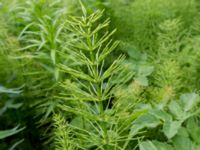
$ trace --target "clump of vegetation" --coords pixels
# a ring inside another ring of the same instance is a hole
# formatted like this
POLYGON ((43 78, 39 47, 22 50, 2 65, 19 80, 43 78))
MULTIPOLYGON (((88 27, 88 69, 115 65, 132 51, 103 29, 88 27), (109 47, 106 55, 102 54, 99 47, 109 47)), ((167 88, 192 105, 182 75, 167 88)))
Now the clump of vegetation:
POLYGON ((199 17, 200 9, 198 0, 107 0, 55 0, 9 0, 0 2, 0 109, 0 149, 26 149, 87 150, 148 150, 198 150, 200 146, 199 135, 200 131, 199 112, 200 99, 199 94, 200 82, 199 78, 200 58, 200 38, 199 17))

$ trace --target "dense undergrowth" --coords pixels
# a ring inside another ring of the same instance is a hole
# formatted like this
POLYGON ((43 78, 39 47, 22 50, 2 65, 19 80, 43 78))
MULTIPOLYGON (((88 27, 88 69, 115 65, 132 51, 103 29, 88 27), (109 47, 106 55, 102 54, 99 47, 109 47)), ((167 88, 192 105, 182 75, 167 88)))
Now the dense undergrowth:
POLYGON ((0 0, 0 149, 38 150, 43 149, 72 150, 200 150, 200 142, 199 138, 200 132, 200 106, 200 43, 200 4, 199 0, 72 0, 0 0))

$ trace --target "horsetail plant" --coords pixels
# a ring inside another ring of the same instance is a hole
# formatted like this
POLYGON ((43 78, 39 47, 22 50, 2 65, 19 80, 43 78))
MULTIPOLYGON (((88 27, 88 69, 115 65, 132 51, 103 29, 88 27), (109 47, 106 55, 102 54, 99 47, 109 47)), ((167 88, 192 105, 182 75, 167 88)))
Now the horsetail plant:
MULTIPOLYGON (((126 67, 122 65, 125 56, 121 55, 109 66, 105 66, 105 62, 111 52, 118 46, 119 42, 117 41, 114 42, 110 37, 115 33, 116 29, 111 32, 106 31, 109 24, 109 18, 102 23, 98 23, 104 11, 97 10, 94 14, 89 15, 81 2, 83 17, 72 17, 67 21, 69 26, 66 27, 69 35, 73 36, 73 40, 67 43, 66 51, 71 54, 71 59, 78 65, 69 68, 67 64, 60 64, 59 66, 61 71, 70 75, 71 75, 72 80, 66 79, 61 86, 66 91, 61 93, 59 98, 63 99, 63 103, 58 107, 62 110, 61 113, 69 120, 66 125, 70 128, 70 132, 73 136, 71 144, 76 143, 75 147, 82 149, 88 149, 92 148, 109 150, 118 149, 122 149, 127 140, 134 140, 128 136, 130 126, 132 121, 136 117, 134 113, 130 113, 135 104, 134 102, 127 105, 124 104, 123 110, 120 106, 127 102, 125 98, 123 100, 119 99, 115 96, 115 92, 121 87, 124 86, 120 83, 124 83, 134 74, 130 72, 126 72, 126 67), (79 63, 76 63, 78 59, 79 63), (74 119, 70 118, 73 116, 74 119)), ((119 93, 117 97, 121 97, 119 93)), ((62 132, 68 132, 67 130, 62 132)), ((56 143, 58 144, 58 139, 56 143)))

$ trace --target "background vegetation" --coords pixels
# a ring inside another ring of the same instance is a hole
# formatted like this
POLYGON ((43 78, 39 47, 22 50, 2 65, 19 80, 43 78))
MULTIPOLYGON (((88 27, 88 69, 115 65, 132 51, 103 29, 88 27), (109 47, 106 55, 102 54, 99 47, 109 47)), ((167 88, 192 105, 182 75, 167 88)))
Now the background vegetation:
POLYGON ((199 107, 200 103, 200 43, 200 4, 199 0, 73 0, 0 0, 0 149, 38 150, 42 149, 71 150, 200 150, 200 111, 199 107))

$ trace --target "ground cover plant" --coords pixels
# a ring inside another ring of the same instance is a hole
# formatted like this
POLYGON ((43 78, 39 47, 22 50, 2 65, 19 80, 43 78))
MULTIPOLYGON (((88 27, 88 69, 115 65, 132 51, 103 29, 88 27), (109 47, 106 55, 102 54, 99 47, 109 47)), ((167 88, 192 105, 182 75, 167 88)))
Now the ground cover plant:
POLYGON ((200 24, 199 20, 200 6, 200 0, 76 0, 0 0, 0 137, 0 149, 37 150, 49 149, 64 150, 200 150, 200 108, 200 79, 200 24))

